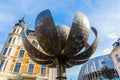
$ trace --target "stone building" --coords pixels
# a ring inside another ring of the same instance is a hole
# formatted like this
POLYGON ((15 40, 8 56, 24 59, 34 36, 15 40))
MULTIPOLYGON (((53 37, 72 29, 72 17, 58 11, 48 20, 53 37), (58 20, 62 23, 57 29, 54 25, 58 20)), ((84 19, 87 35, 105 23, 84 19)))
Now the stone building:
POLYGON ((113 48, 113 49, 111 53, 109 54, 112 59, 114 62, 115 67, 120 77, 120 37, 115 43, 114 41, 113 48))
MULTIPOLYGON (((56 74, 56 69, 49 68, 45 66, 41 65, 38 64, 32 61, 27 54, 27 52, 24 48, 22 41, 22 28, 25 26, 24 22, 24 18, 20 20, 19 21, 19 22, 14 25, 16 26, 13 26, 13 29, 11 33, 9 34, 7 39, 4 45, 3 44, 3 48, 0 55, 0 80, 55 80, 56 74)), ((37 48, 40 48, 38 49, 42 50, 38 44, 35 37, 35 32, 31 30, 28 30, 27 33, 27 35, 32 44, 37 48)), ((27 26, 28 26, 30 25, 25 25, 27 26)))

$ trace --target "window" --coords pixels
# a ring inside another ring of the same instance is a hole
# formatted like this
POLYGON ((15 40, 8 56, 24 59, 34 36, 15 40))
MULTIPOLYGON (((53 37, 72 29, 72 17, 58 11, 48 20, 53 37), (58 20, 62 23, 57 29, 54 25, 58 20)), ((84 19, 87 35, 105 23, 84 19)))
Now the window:
POLYGON ((17 30, 15 29, 12 31, 15 32, 17 30))
POLYGON ((8 55, 10 55, 12 48, 9 48, 8 55))
POLYGON ((32 41, 33 46, 36 48, 38 47, 38 43, 36 41, 32 41))
POLYGON ((16 38, 14 36, 13 43, 14 43, 16 38))
POLYGON ((28 72, 33 72, 34 68, 34 64, 29 64, 28 72))
POLYGON ((12 37, 10 37, 8 41, 8 43, 11 43, 12 37))
POLYGON ((24 50, 20 50, 19 52, 19 56, 17 56, 23 58, 24 57, 24 53, 25 51, 24 50))
POLYGON ((4 63, 4 61, 1 61, 0 66, 0 70, 1 70, 4 63))
POLYGON ((118 47, 120 44, 119 42, 115 42, 113 45, 113 47, 114 49, 118 47))
POLYGON ((21 31, 20 33, 21 35, 23 31, 21 31))
POLYGON ((33 31, 27 30, 26 34, 29 36, 35 36, 35 32, 33 31))
POLYGON ((41 68, 40 72, 41 71, 40 73, 42 74, 46 74, 46 66, 43 66, 42 64, 41 68))
POLYGON ((19 30, 19 28, 17 31, 18 34, 19 30))
POLYGON ((118 62, 120 62, 120 58, 118 54, 116 54, 115 57, 118 62))
POLYGON ((14 72, 19 72, 21 65, 21 63, 16 63, 14 70, 14 72))
POLYGON ((8 48, 5 48, 3 54, 4 55, 6 55, 8 48))

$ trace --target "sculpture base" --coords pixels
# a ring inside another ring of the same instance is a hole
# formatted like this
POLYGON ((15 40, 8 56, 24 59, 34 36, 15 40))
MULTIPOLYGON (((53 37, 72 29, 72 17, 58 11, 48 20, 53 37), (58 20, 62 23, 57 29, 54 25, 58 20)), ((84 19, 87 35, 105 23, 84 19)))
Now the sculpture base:
POLYGON ((56 77, 57 80, 66 80, 68 78, 66 77, 56 77))
POLYGON ((66 80, 67 79, 66 75, 66 71, 65 66, 64 66, 60 64, 59 65, 57 68, 57 75, 56 79, 59 80, 66 80))

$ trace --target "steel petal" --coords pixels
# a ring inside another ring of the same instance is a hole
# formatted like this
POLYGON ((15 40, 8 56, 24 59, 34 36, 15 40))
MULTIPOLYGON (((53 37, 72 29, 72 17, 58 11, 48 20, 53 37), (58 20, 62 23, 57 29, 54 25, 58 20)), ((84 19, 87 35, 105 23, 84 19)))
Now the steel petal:
POLYGON ((64 54, 68 54, 72 56, 73 55, 79 52, 84 46, 84 42, 87 42, 89 35, 89 31, 90 27, 89 22, 87 18, 83 13, 79 12, 77 12, 74 18, 71 29, 69 35, 68 39, 65 46, 64 53, 64 54))
POLYGON ((35 23, 36 28, 35 26, 36 37, 38 41, 41 46, 45 51, 47 53, 52 55, 56 55, 61 53, 61 52, 58 36, 57 32, 52 16, 50 10, 46 9, 48 10, 43 11, 37 16, 36 21, 36 25, 35 23))
POLYGON ((51 60, 42 61, 34 57, 29 54, 28 54, 32 61, 36 62, 38 64, 44 65, 48 65, 53 63, 53 61, 51 60))
POLYGON ((72 65, 79 65, 84 63, 90 59, 86 59, 84 60, 72 60, 68 61, 69 65, 71 64, 72 65))
POLYGON ((51 56, 46 55, 46 54, 41 52, 33 46, 30 42, 27 37, 25 29, 26 31, 26 28, 25 28, 22 34, 22 37, 25 49, 27 50, 27 52, 33 56, 42 60, 50 60, 51 58, 51 56))
POLYGON ((56 27, 58 35, 60 46, 61 44, 61 50, 63 53, 63 49, 65 48, 66 39, 67 41, 70 29, 68 26, 64 25, 57 25, 56 27))
POLYGON ((79 54, 72 57, 72 60, 80 60, 89 58, 94 52, 96 49, 98 45, 98 41, 97 32, 95 28, 91 27, 91 28, 94 33, 96 37, 94 41, 91 46, 81 53, 79 53, 79 54))
POLYGON ((66 68, 69 68, 75 66, 73 65, 68 62, 66 64, 66 68))
POLYGON ((53 62, 52 64, 46 65, 47 67, 52 68, 56 68, 56 66, 53 62))

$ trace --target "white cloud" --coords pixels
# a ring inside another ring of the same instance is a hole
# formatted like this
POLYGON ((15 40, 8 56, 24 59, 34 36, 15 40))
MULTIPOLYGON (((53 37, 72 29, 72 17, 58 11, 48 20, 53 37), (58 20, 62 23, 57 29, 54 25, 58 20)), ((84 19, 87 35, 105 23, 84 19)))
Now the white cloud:
POLYGON ((113 39, 117 39, 119 36, 119 34, 117 33, 111 33, 107 35, 108 38, 113 39))
POLYGON ((112 45, 111 47, 109 46, 105 47, 107 46, 104 46, 105 45, 107 44, 104 44, 103 47, 98 47, 97 51, 90 57, 93 58, 103 55, 107 55, 110 54, 113 49, 112 45))
POLYGON ((112 48, 111 46, 111 48, 107 48, 103 50, 103 54, 109 54, 111 52, 112 48))

